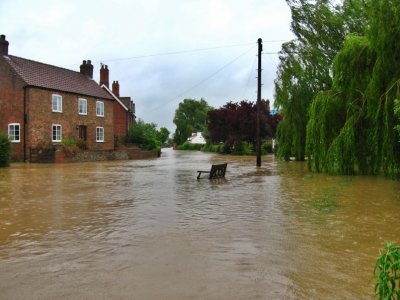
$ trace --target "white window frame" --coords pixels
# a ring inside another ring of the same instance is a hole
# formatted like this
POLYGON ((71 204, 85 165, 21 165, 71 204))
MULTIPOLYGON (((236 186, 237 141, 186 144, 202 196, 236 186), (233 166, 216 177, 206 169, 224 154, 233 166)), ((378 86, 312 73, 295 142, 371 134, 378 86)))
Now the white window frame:
POLYGON ((52 142, 61 142, 62 140, 62 125, 58 124, 52 124, 51 132, 51 136, 52 142), (56 135, 56 139, 54 139, 54 133, 56 129, 56 132, 58 127, 59 129, 59 137, 57 136, 57 132, 56 135))
POLYGON ((62 96, 57 94, 52 94, 52 111, 55 112, 61 113, 62 111, 62 96))
POLYGON ((12 123, 8 124, 8 136, 9 140, 13 143, 18 143, 20 142, 21 134, 21 130, 20 123, 12 123), (17 131, 18 133, 18 139, 16 139, 16 133, 17 131), (18 131, 16 129, 16 127, 18 127, 18 131), (12 129, 13 127, 13 131, 12 129))
POLYGON ((102 101, 96 101, 96 116, 100 117, 104 117, 105 113, 105 111, 104 102, 102 101))
POLYGON ((104 127, 96 127, 96 142, 104 142, 104 127))
POLYGON ((79 98, 78 101, 78 114, 81 115, 87 115, 87 99, 81 98, 79 98))

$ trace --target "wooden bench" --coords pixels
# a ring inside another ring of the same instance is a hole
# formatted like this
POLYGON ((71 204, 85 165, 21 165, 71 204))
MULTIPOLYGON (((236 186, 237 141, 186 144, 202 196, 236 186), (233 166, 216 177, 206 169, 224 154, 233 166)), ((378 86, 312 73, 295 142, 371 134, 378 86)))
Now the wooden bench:
POLYGON ((201 175, 202 173, 206 173, 209 174, 208 179, 224 178, 227 166, 227 163, 223 163, 225 164, 217 164, 215 165, 213 164, 210 171, 197 171, 198 173, 197 179, 201 179, 201 175))

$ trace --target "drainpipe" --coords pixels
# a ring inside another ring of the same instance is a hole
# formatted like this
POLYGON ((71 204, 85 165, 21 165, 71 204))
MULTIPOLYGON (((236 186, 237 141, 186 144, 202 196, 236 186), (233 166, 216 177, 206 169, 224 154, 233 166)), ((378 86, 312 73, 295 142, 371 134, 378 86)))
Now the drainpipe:
POLYGON ((23 157, 25 163, 26 161, 26 133, 27 115, 26 110, 27 92, 27 86, 24 86, 24 101, 23 105, 24 107, 23 124, 23 157))

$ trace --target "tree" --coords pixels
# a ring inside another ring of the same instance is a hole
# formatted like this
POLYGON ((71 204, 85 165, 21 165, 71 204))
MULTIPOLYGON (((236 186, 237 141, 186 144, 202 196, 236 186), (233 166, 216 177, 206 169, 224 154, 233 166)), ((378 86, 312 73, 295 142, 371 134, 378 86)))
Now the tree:
POLYGON ((180 103, 178 108, 175 113, 174 119, 173 121, 176 126, 174 137, 174 142, 178 144, 182 144, 191 136, 193 132, 201 132, 205 130, 207 125, 207 113, 212 109, 204 99, 197 100, 195 99, 184 99, 184 101, 180 103))
POLYGON ((297 39, 283 44, 280 54, 280 62, 275 83, 275 104, 284 117, 279 127, 277 135, 279 144, 277 156, 288 160, 292 155, 297 160, 304 160, 306 153, 305 149, 306 141, 306 127, 308 120, 308 110, 313 99, 319 91, 329 90, 332 86, 332 65, 335 55, 341 48, 347 34, 351 32, 363 33, 364 27, 362 23, 366 17, 364 7, 369 0, 345 0, 342 6, 333 6, 329 0, 286 0, 291 10, 292 16, 292 30, 297 39))
POLYGON ((307 149, 310 169, 324 172, 346 174, 377 174, 381 172, 392 177, 400 177, 400 153, 398 103, 400 96, 400 71, 398 67, 400 63, 400 46, 398 42, 400 38, 400 3, 396 0, 377 0, 369 2, 364 8, 368 17, 368 24, 365 35, 361 36, 353 35, 348 36, 343 47, 336 55, 333 66, 333 85, 330 91, 320 92, 311 104, 307 129, 307 149))
POLYGON ((147 123, 140 119, 130 128, 128 134, 126 138, 126 142, 136 144, 141 148, 150 150, 155 149, 160 151, 161 145, 168 139, 169 133, 167 129, 163 127, 158 132, 157 125, 153 123, 147 123))
POLYGON ((169 137, 170 133, 168 129, 164 127, 161 127, 159 131, 157 133, 158 140, 163 144, 166 143, 169 137))
MULTIPOLYGON (((257 108, 255 103, 247 101, 242 101, 238 103, 229 102, 219 109, 211 110, 208 114, 208 129, 211 142, 215 143, 219 142, 223 142, 226 148, 231 149, 235 146, 238 146, 240 142, 248 142, 255 145, 256 139, 256 122, 257 108)), ((261 104, 260 133, 262 138, 271 138, 275 137, 276 128, 280 119, 280 115, 270 116, 269 101, 262 100, 261 104)))

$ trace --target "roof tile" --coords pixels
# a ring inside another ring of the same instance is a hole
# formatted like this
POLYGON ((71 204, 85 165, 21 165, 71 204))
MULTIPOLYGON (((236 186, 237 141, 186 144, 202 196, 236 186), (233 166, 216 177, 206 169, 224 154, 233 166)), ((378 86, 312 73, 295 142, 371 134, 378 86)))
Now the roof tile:
POLYGON ((5 56, 6 60, 13 69, 20 75, 27 85, 32 86, 61 91, 100 98, 107 99, 112 99, 110 95, 104 90, 92 79, 78 72, 38 62, 10 55, 9 56, 5 56))

